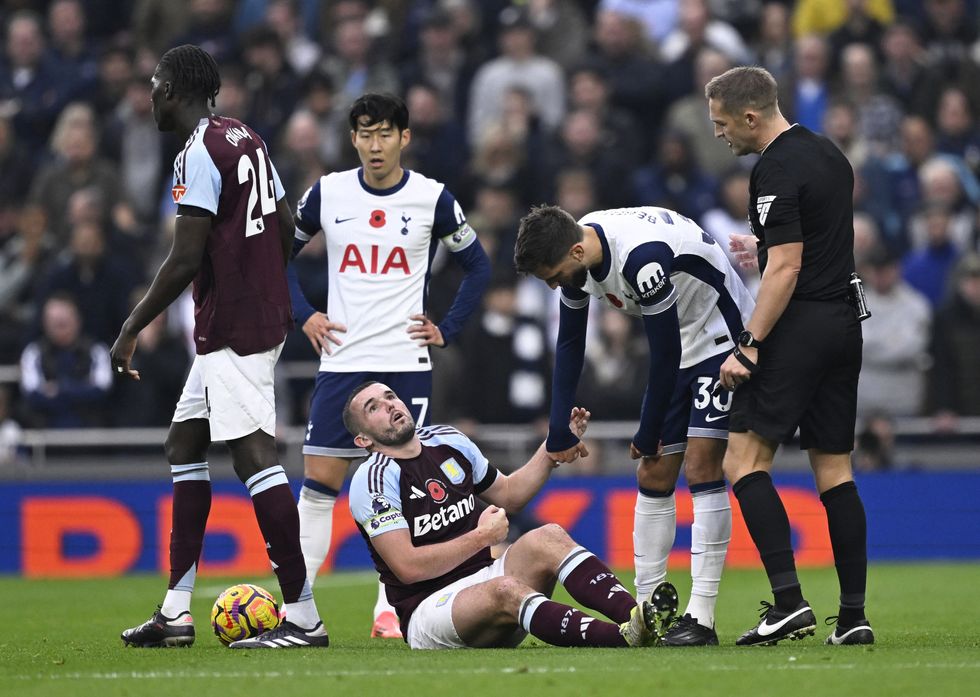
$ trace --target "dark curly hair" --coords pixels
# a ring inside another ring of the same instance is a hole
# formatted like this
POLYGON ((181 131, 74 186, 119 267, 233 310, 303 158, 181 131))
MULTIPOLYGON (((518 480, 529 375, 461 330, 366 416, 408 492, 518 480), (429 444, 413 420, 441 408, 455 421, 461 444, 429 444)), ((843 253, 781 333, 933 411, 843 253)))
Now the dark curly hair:
POLYGON ((221 85, 219 71, 215 60, 208 52, 195 45, 186 44, 168 50, 160 60, 159 66, 168 71, 173 79, 174 93, 179 97, 203 99, 213 107, 221 85))

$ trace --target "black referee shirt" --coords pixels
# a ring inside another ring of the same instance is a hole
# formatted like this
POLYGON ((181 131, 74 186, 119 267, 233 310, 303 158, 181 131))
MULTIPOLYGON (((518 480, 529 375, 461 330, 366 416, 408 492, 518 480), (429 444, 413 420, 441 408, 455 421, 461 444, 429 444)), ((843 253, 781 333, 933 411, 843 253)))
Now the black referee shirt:
POLYGON ((845 156, 828 140, 797 124, 773 139, 751 172, 749 219, 753 231, 759 240, 759 268, 764 271, 770 246, 795 242, 803 242, 802 266, 792 298, 806 300, 827 300, 845 295, 854 268, 853 247, 853 171, 845 156))

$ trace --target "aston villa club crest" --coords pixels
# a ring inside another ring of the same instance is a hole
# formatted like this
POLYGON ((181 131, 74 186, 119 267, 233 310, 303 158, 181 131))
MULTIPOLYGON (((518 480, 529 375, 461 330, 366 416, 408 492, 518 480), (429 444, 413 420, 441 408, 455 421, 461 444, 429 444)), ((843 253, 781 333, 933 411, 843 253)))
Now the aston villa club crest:
POLYGON ((461 466, 457 462, 453 457, 441 463, 440 468, 453 484, 458 485, 462 483, 465 479, 465 473, 461 466))

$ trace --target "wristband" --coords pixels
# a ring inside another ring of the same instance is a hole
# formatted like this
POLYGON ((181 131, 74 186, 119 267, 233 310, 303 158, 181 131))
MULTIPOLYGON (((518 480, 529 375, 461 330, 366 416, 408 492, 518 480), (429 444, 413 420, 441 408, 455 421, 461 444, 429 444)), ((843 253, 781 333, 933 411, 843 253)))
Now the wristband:
POLYGON ((734 355, 739 362, 748 370, 750 374, 754 374, 758 368, 757 364, 753 362, 736 346, 734 351, 734 355))

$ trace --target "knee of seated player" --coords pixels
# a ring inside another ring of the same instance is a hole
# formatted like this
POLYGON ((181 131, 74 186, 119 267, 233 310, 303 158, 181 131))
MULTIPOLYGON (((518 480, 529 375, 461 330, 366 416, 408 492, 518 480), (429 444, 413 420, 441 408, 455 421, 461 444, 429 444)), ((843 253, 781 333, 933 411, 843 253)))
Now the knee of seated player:
POLYGON ((557 523, 549 523, 530 531, 522 536, 536 558, 549 566, 553 572, 557 562, 566 556, 577 545, 563 528, 557 523))
POLYGON ((684 452, 665 455, 657 459, 650 459, 642 458, 637 467, 637 484, 644 489, 656 491, 668 491, 674 488, 678 479, 680 468, 685 456, 684 452))
POLYGON ((721 439, 703 438, 691 438, 688 443, 684 463, 685 475, 688 485, 717 481, 723 478, 723 469, 722 465, 726 449, 726 441, 721 439))
POLYGON ((304 477, 316 481, 337 491, 342 488, 351 460, 346 458, 330 456, 308 455, 304 456, 304 477))
POLYGON ((487 581, 485 590, 490 597, 491 607, 495 609, 492 619, 502 623, 517 623, 520 606, 524 598, 536 591, 514 576, 502 576, 487 581))

